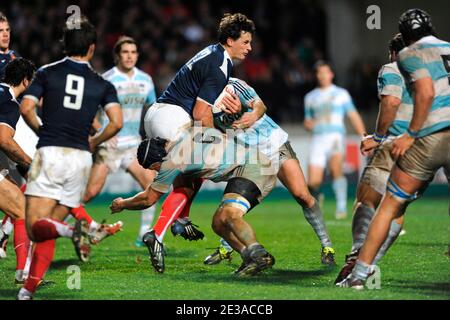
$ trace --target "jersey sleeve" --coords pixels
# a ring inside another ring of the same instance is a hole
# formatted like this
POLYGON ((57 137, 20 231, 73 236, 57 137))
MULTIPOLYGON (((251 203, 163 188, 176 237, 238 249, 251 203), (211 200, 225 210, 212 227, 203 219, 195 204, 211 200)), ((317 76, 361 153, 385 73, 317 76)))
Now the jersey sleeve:
POLYGON ((381 100, 381 96, 392 96, 402 100, 403 88, 403 78, 398 72, 391 68, 387 66, 383 66, 380 71, 377 79, 378 95, 381 100))
POLYGON ((146 98, 146 102, 144 102, 148 105, 151 105, 155 103, 156 101, 156 93, 154 84, 152 79, 150 77, 149 80, 149 90, 146 98))
POLYGON ((170 168, 170 165, 168 165, 168 162, 164 162, 161 167, 160 172, 159 170, 158 174, 151 185, 151 188, 157 191, 162 193, 166 193, 169 191, 170 187, 174 181, 181 172, 178 168, 170 168))
POLYGON ((19 119, 20 115, 19 111, 19 107, 16 102, 10 101, 1 105, 0 116, 0 125, 6 125, 10 127, 14 130, 16 130, 16 125, 19 119))
POLYGON ((344 90, 342 93, 342 102, 341 100, 342 107, 345 113, 346 114, 350 112, 356 111, 355 104, 354 106, 353 100, 347 90, 344 90))
POLYGON ((41 68, 36 72, 34 77, 30 85, 26 91, 24 95, 24 98, 28 98, 35 101, 37 103, 39 102, 40 98, 42 98, 45 88, 45 83, 46 73, 45 69, 41 68))
POLYGON ((106 86, 104 95, 102 100, 101 105, 105 111, 111 106, 115 104, 119 104, 119 101, 117 96, 117 92, 113 84, 105 79, 106 86))
POLYGON ((210 66, 207 71, 207 74, 205 75, 205 79, 201 85, 197 97, 207 102, 208 104, 213 105, 215 101, 218 97, 224 88, 227 80, 226 77, 222 71, 218 66, 210 66))
POLYGON ((252 108, 252 103, 256 100, 260 99, 260 98, 254 89, 246 83, 244 82, 237 82, 233 81, 232 84, 235 90, 235 91, 239 98, 242 105, 248 107, 248 108, 252 108))
POLYGON ((420 79, 425 78, 431 77, 430 71, 428 69, 425 62, 421 51, 410 48, 400 51, 398 58, 398 63, 399 67, 406 75, 410 81, 410 82, 414 82, 420 79))

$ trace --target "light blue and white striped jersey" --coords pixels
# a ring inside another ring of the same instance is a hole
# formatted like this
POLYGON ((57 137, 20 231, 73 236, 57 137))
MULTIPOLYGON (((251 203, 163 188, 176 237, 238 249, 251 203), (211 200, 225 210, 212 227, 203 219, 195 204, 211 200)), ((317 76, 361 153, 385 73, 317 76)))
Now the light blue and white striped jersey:
POLYGON ((396 136, 404 133, 407 129, 412 118, 413 110, 413 100, 407 88, 403 77, 399 70, 396 61, 385 65, 380 69, 377 81, 378 93, 379 99, 383 96, 392 96, 401 100, 401 104, 398 108, 394 122, 388 130, 389 134, 396 136))
POLYGON ((448 127, 450 127, 450 43, 440 40, 433 36, 427 36, 400 51, 398 57, 398 63, 400 71, 404 74, 407 85, 420 79, 430 77, 432 78, 434 87, 435 95, 429 114, 423 126, 419 132, 419 137, 423 137, 448 127))
MULTIPOLYGON (((274 153, 278 152, 279 148, 288 140, 288 133, 286 132, 268 116, 265 113, 259 120, 254 123, 251 127, 244 130, 237 130, 235 133, 237 138, 243 143, 253 147, 257 146, 260 152, 270 158, 274 153)), ((254 101, 261 100, 255 90, 244 81, 237 78, 230 78, 228 84, 232 85, 241 102, 242 105, 252 110, 254 101)))
MULTIPOLYGON (((144 105, 152 105, 156 100, 156 95, 152 77, 135 67, 131 78, 120 71, 117 67, 113 68, 104 73, 103 77, 114 85, 117 91, 119 101, 122 109, 123 117, 123 127, 117 135, 118 140, 117 149, 124 149, 138 146, 141 140, 139 131, 142 109, 144 105)), ((106 115, 103 111, 100 115, 99 120, 103 127, 107 126, 108 120, 106 115)))
POLYGON ((214 128, 210 128, 194 126, 183 131, 179 138, 168 147, 168 153, 161 165, 161 168, 157 176, 151 185, 152 189, 164 193, 168 192, 171 185, 179 175, 194 177, 201 177, 214 182, 227 181, 230 177, 229 173, 238 167, 245 164, 248 170, 253 170, 255 178, 267 174, 273 175, 270 160, 254 148, 246 146, 238 141, 214 128), (264 167, 268 169, 265 174, 264 167))
POLYGON ((308 93, 304 98, 305 112, 305 119, 309 119, 314 120, 313 134, 317 134, 338 133, 345 134, 346 130, 345 127, 344 118, 348 112, 356 111, 354 104, 351 97, 346 89, 333 85, 325 89, 317 88, 308 93))

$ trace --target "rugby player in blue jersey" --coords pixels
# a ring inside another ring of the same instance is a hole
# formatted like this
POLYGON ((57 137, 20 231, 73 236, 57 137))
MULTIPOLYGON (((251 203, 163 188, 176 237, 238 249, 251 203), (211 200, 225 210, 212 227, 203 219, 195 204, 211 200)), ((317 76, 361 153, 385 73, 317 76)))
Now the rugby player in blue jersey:
POLYGON ((26 196, 26 223, 29 239, 36 243, 31 263, 29 276, 17 297, 20 300, 30 300, 53 259, 55 248, 55 240, 60 237, 71 237, 77 253, 81 261, 87 261, 90 252, 89 229, 86 219, 78 220, 74 229, 62 222, 72 209, 79 206, 88 180, 92 162, 92 152, 99 145, 116 134, 122 128, 122 113, 114 86, 104 79, 91 68, 89 61, 93 56, 97 38, 95 28, 84 16, 79 19, 69 19, 63 31, 63 41, 66 58, 40 68, 37 72, 21 103, 21 113, 27 123, 39 136, 39 140, 36 153, 28 173, 26 196), (102 132, 89 138, 91 126, 99 106, 104 109, 109 119, 109 123, 102 132), (36 105, 42 97, 42 126, 38 121, 35 110, 36 105))
MULTIPOLYGON (((233 64, 232 59, 243 60, 251 50, 252 36, 255 30, 254 23, 243 14, 236 13, 234 14, 225 14, 220 22, 218 30, 218 43, 207 47, 198 53, 181 68, 167 88, 147 112, 144 121, 145 130, 147 137, 152 138, 160 137, 169 140, 175 140, 182 129, 191 126, 195 120, 205 127, 213 127, 214 125, 212 109, 216 100, 222 92, 228 82, 233 64)), ((175 225, 179 228, 172 228, 173 234, 178 234, 189 240, 197 240, 203 238, 203 233, 193 226, 188 217, 189 211, 193 196, 188 197, 185 187, 192 188, 197 192, 200 187, 203 179, 196 179, 187 186, 185 182, 179 181, 174 183, 174 189, 165 200, 162 206, 162 211, 153 229, 156 238, 160 242, 167 229, 178 216, 175 225), (174 230, 181 230, 178 233, 174 230)), ((241 106, 238 98, 234 93, 224 98, 224 112, 229 113, 239 112, 241 106)))

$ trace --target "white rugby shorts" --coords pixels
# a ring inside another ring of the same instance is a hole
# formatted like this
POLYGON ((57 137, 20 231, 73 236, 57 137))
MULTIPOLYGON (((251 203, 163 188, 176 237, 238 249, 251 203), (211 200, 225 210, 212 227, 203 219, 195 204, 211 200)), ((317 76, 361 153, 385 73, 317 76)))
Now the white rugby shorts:
POLYGON ((72 208, 80 206, 83 197, 90 173, 92 165, 92 154, 88 151, 65 147, 48 146, 39 148, 36 153, 29 171, 28 176, 27 187, 25 195, 54 199, 62 205, 72 208))

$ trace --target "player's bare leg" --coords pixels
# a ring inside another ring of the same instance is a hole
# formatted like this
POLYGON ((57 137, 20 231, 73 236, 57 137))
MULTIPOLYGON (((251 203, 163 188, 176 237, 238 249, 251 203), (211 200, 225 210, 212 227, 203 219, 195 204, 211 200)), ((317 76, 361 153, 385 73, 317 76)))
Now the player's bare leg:
POLYGON ((308 168, 308 187, 313 197, 319 200, 320 196, 320 194, 319 190, 321 185, 323 181, 324 173, 324 167, 322 167, 314 165, 309 165, 308 168))
MULTIPOLYGON (((139 184, 144 191, 148 186, 152 182, 156 175, 156 171, 152 170, 144 169, 138 162, 136 158, 130 165, 127 170, 131 175, 139 184)), ((141 223, 140 228, 136 242, 135 241, 136 246, 143 246, 142 238, 144 234, 148 232, 151 228, 152 223, 154 218, 155 210, 155 206, 150 207, 141 211, 141 223)))
MULTIPOLYGON (((0 180, 0 210, 10 217, 14 219, 14 247, 16 255, 16 271, 15 280, 17 284, 24 280, 24 271, 30 244, 30 240, 27 234, 25 222, 25 198, 23 194, 16 184, 10 181, 8 176, 0 180)), ((2 243, 5 239, 2 233, 2 243)))
POLYGON ((336 211, 335 215, 337 219, 342 219, 346 218, 347 214, 347 180, 343 173, 343 167, 344 155, 341 153, 334 153, 329 160, 329 167, 331 175, 333 180, 332 184, 336 199, 336 211))
POLYGON ((354 286, 361 287, 361 284, 365 282, 368 276, 371 272, 371 266, 378 252, 383 244, 387 239, 392 221, 404 214, 404 211, 409 201, 413 200, 416 194, 427 182, 415 179, 405 173, 397 167, 394 167, 391 173, 390 180, 387 187, 394 192, 386 192, 380 204, 370 225, 367 236, 358 256, 358 259, 351 275, 345 280, 346 284, 340 283, 344 286, 354 286))
POLYGON ((228 242, 234 249, 241 253, 243 262, 239 269, 235 271, 235 275, 242 276, 254 275, 267 268, 270 268, 275 262, 274 257, 267 252, 262 245, 257 242, 255 233, 253 229, 243 218, 246 211, 239 207, 239 202, 246 199, 239 195, 234 193, 226 193, 223 198, 223 202, 217 210, 213 218, 212 226, 214 231, 228 242), (237 198, 238 202, 234 202, 237 198), (227 201, 232 200, 231 203, 227 201))
POLYGON ((327 231, 322 211, 316 200, 310 193, 307 186, 303 173, 298 160, 294 159, 288 159, 282 164, 278 174, 278 178, 294 197, 298 203, 302 206, 305 218, 312 227, 319 239, 322 247, 321 254, 322 263, 327 264, 334 264, 334 255, 335 251, 332 247, 331 241, 327 231))

